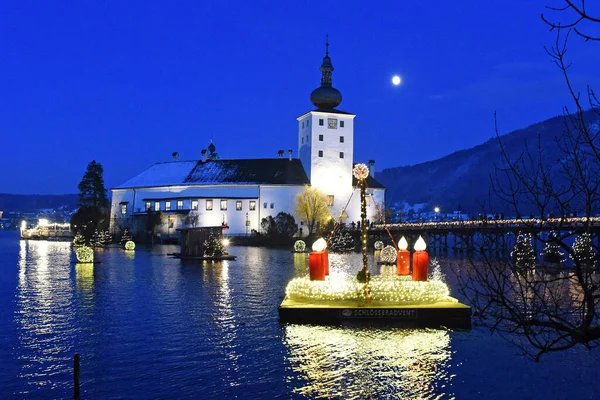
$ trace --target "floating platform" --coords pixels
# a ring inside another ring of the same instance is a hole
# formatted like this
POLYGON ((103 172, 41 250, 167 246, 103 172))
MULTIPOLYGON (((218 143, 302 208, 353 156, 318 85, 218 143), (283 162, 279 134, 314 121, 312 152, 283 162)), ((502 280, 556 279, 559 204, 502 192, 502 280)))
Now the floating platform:
POLYGON ((355 324, 368 325, 372 324, 397 326, 411 328, 430 328, 471 329, 471 308, 464 304, 453 301, 446 301, 421 305, 382 305, 360 304, 353 302, 318 302, 296 301, 286 297, 279 308, 279 322, 290 323, 324 325, 344 325, 355 324))
POLYGON ((236 260, 236 256, 232 255, 225 255, 217 257, 194 256, 182 256, 181 253, 171 253, 172 256, 185 260, 211 261, 236 260))

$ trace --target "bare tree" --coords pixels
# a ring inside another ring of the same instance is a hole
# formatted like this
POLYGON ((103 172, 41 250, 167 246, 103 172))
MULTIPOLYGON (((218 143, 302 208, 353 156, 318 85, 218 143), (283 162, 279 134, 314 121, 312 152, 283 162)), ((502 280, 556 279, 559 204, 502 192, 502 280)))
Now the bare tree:
POLYGON ((331 215, 328 204, 327 196, 319 190, 310 186, 306 186, 304 191, 297 195, 296 212, 300 220, 305 222, 307 226, 309 235, 313 234, 317 225, 326 222, 331 215))
POLYGON ((576 6, 573 1, 565 0, 565 8, 551 8, 553 12, 574 13, 575 20, 565 24, 552 22, 542 14, 543 20, 558 33, 554 46, 546 49, 560 70, 573 100, 573 107, 563 107, 564 130, 554 141, 561 154, 559 162, 545 163, 543 155, 546 148, 539 138, 536 143, 528 143, 523 154, 509 154, 496 130, 503 161, 492 178, 493 193, 510 205, 517 216, 524 205, 536 208, 538 217, 530 221, 535 240, 542 243, 551 243, 569 256, 571 263, 569 268, 552 270, 535 268, 521 260, 492 259, 482 248, 474 254, 469 265, 458 274, 460 290, 473 306, 475 317, 494 331, 503 335, 537 360, 544 354, 567 349, 579 345, 592 348, 600 344, 600 278, 596 272, 598 248, 589 238, 591 234, 598 234, 598 219, 593 216, 600 211, 600 117, 597 98, 593 90, 588 86, 584 97, 574 88, 568 74, 570 64, 566 61, 567 45, 571 31, 588 41, 598 39, 582 29, 583 23, 600 22, 586 12, 585 1, 576 6), (576 234, 584 238, 585 249, 572 243, 576 234), (573 211, 577 211, 580 217, 574 226, 573 211), (547 218, 550 211, 557 213, 551 218, 547 218), (549 234, 554 228, 556 233, 549 234))

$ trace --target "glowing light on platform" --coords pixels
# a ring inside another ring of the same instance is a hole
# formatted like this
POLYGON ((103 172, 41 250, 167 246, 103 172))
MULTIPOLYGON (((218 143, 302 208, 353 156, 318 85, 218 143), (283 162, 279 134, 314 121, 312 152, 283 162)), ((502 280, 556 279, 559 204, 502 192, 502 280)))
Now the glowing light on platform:
POLYGON ((426 244, 424 240, 420 235, 414 246, 415 251, 425 251, 426 247, 426 244))
POLYGON ((125 243, 125 250, 131 251, 135 249, 135 243, 132 241, 130 240, 125 243))
MULTIPOLYGON (((370 279, 370 292, 373 303, 401 305, 416 304, 429 304, 444 301, 457 301, 449 297, 450 293, 447 284, 441 280, 413 281, 410 276, 375 276, 370 279)), ((359 282, 353 277, 341 277, 328 277, 322 281, 310 280, 304 277, 292 279, 286 289, 286 294, 290 299, 298 301, 324 301, 328 302, 343 301, 351 301, 362 302, 366 301, 366 297, 363 284, 359 282)))
POLYGON ((408 243, 405 237, 403 236, 402 236, 398 244, 398 246, 400 250, 407 250, 408 248, 408 243))

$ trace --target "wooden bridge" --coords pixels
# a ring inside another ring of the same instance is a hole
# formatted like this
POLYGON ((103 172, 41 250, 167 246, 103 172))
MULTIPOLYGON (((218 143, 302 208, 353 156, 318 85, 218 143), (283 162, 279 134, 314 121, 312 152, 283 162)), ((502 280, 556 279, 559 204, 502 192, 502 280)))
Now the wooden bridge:
POLYGON ((600 245, 600 217, 566 217, 542 219, 531 218, 525 219, 501 219, 423 222, 411 223, 377 224, 372 226, 369 233, 376 239, 389 241, 389 232, 397 243, 400 237, 405 236, 411 247, 420 235, 427 241, 429 250, 449 251, 449 249, 458 252, 474 250, 476 244, 479 249, 501 252, 511 252, 515 237, 520 233, 531 233, 534 239, 534 248, 538 248, 536 235, 553 231, 559 233, 570 233, 574 235, 585 232, 590 232, 597 245, 600 245))

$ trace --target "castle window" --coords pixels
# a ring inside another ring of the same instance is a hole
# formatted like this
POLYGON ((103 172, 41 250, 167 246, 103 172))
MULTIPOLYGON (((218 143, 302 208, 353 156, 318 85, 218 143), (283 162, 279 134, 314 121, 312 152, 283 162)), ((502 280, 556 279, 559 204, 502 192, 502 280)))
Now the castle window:
POLYGON ((254 211, 256 208, 256 201, 250 201, 249 204, 249 209, 250 211, 254 211))
POLYGON ((306 121, 306 125, 308 128, 310 120, 311 119, 307 119, 306 121))
POLYGON ((205 206, 207 211, 209 211, 213 210, 213 200, 206 200, 206 204, 205 206))
POLYGON ((154 205, 154 211, 160 211, 160 202, 155 202, 154 205))
POLYGON ((327 198, 328 206, 333 206, 334 204, 334 195, 327 195, 327 198))
POLYGON ((263 203, 263 207, 265 210, 268 206, 268 203, 266 202, 263 203))
POLYGON ((177 203, 177 210, 182 210, 183 208, 183 200, 178 200, 177 203))
POLYGON ((323 157, 323 152, 324 151, 320 150, 318 152, 318 157, 323 157))
POLYGON ((301 139, 301 143, 304 143, 304 135, 301 139))
POLYGON ((227 200, 221 200, 220 203, 220 210, 224 211, 227 210, 227 200))
POLYGON ((270 203, 270 208, 273 209, 274 207, 274 203, 270 203))
POLYGON ((344 121, 340 121, 340 128, 344 128, 344 121))
POLYGON ((145 209, 146 211, 150 210, 152 206, 151 207, 151 202, 146 202, 145 205, 145 209))
POLYGON ((242 201, 236 201, 236 211, 241 211, 242 209, 242 201))
POLYGON ((340 136, 339 141, 340 143, 344 143, 344 136, 340 136))
POLYGON ((120 204, 121 210, 121 214, 126 214, 127 212, 127 203, 122 203, 120 204))
POLYGON ((192 200, 191 205, 191 209, 194 210, 198 210, 198 201, 196 200, 192 200))
POLYGON ((342 159, 344 158, 344 152, 340 152, 339 154, 339 158, 342 159))
POLYGON ((302 122, 302 128, 304 128, 304 122, 302 122))
POLYGON ((165 211, 170 211, 171 209, 171 203, 170 201, 166 201, 165 204, 165 211))
POLYGON ((323 135, 319 135, 319 141, 323 141, 324 137, 323 139, 323 135))
POLYGON ((323 126, 324 124, 324 120, 323 119, 319 119, 319 126, 323 126))
POLYGON ((328 118, 328 129, 337 129, 337 119, 332 118, 328 118))

